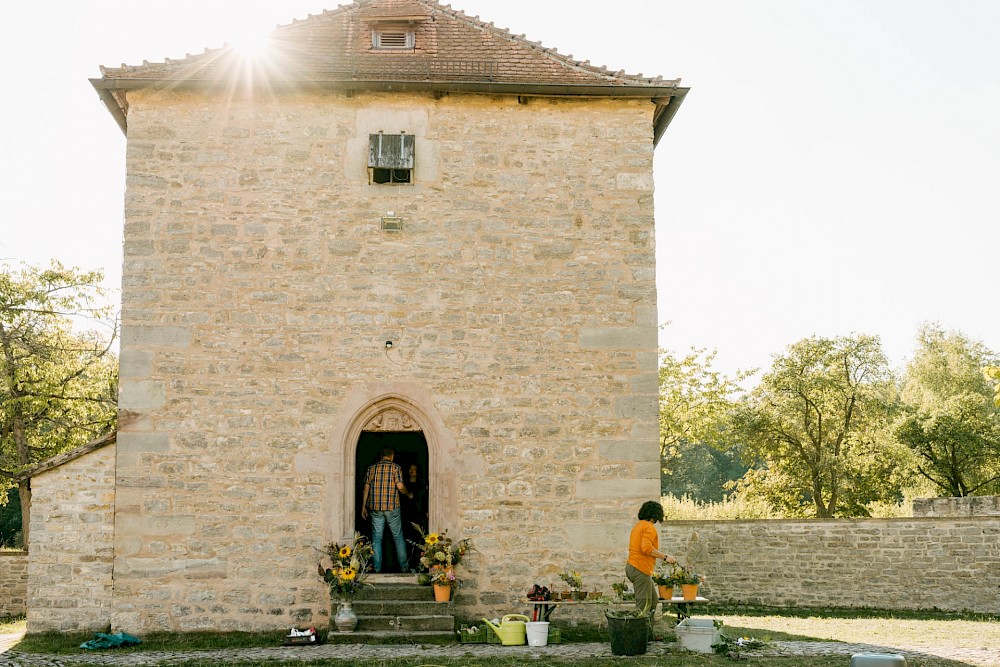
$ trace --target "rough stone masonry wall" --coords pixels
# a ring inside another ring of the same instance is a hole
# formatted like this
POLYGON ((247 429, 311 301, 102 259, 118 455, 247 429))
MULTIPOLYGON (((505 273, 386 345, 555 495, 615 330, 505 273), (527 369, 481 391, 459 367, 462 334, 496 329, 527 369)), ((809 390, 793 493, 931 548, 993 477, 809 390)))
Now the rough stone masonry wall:
POLYGON ((913 515, 919 517, 956 517, 979 516, 1000 516, 1000 496, 969 496, 965 497, 931 498, 913 499, 913 515))
POLYGON ((781 520, 704 522, 671 520, 661 529, 661 544, 683 563, 690 563, 707 575, 706 594, 712 601, 798 607, 858 607, 892 609, 932 609, 994 613, 1000 608, 1000 517, 972 517, 966 518, 865 519, 861 520, 781 520))
POLYGON ((112 559, 115 501, 114 475, 115 445, 108 445, 32 478, 32 502, 30 514, 30 549, 27 627, 28 633, 101 629, 111 621, 112 559))
POLYGON ((136 417, 119 432, 115 580, 116 627, 171 630, 276 628, 328 621, 328 593, 315 574, 318 546, 343 536, 347 475, 338 446, 361 399, 387 393, 423 407, 435 426, 431 504, 439 503, 450 535, 472 537, 478 550, 461 568, 463 613, 497 615, 537 581, 553 581, 564 567, 591 571, 591 585, 606 591, 620 575, 622 550, 640 501, 659 496, 651 101, 552 100, 481 96, 282 94, 273 97, 144 91, 129 93, 120 407, 136 417), (368 134, 381 131, 416 135, 416 172, 411 187, 367 184, 368 134), (390 210, 403 219, 403 232, 381 231, 380 220, 390 210))
POLYGON ((23 551, 0 551, 0 619, 7 617, 23 615, 26 610, 28 571, 28 553, 23 551))

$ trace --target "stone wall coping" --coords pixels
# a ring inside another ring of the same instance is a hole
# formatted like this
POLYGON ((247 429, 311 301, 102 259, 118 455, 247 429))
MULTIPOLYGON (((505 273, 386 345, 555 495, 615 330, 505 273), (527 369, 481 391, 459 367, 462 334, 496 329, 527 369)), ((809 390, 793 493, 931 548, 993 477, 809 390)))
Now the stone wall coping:
POLYGON ((664 520, 664 526, 715 525, 719 524, 730 525, 756 524, 761 525, 792 525, 796 524, 807 525, 853 524, 906 523, 949 523, 976 522, 995 523, 998 517, 987 515, 973 515, 971 516, 932 516, 910 517, 852 517, 830 518, 792 518, 770 519, 722 519, 680 520, 668 519, 664 520))

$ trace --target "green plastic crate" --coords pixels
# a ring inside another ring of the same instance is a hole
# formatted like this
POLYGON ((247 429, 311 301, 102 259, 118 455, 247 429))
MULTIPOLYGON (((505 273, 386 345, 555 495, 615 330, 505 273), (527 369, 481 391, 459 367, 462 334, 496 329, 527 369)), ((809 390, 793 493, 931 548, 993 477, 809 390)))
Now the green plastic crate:
MULTIPOLYGON (((460 626, 459 633, 460 643, 465 644, 478 644, 487 643, 488 631, 490 630, 489 626, 477 626, 477 631, 472 633, 468 632, 469 626, 463 624, 460 626)), ((497 639, 497 643, 499 643, 499 639, 497 639)))

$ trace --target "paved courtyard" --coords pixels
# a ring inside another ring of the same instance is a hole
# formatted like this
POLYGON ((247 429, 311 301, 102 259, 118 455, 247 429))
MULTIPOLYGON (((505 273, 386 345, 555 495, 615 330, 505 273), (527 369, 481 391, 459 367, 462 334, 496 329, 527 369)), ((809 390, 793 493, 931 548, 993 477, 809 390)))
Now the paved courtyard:
MULTIPOLYGON (((179 664, 195 659, 217 660, 221 663, 242 660, 266 661, 276 663, 293 660, 318 661, 333 659, 350 659, 362 664, 369 660, 403 658, 426 658, 431 659, 523 655, 526 662, 535 661, 544 664, 554 659, 571 661, 575 658, 594 657, 611 657, 609 643, 577 643, 536 647, 510 647, 486 644, 453 646, 330 644, 318 646, 233 649, 203 651, 128 653, 105 653, 56 656, 20 653, 12 646, 20 639, 20 635, 0 635, 0 667, 70 667, 78 665, 103 665, 125 667, 142 667, 179 664)), ((1000 649, 968 649, 891 647, 833 642, 776 642, 754 656, 790 656, 843 655, 846 665, 851 654, 866 652, 896 652, 912 658, 933 656, 952 660, 976 667, 1000 667, 1000 649)), ((680 650, 675 643, 650 643, 648 656, 666 655, 680 650)))

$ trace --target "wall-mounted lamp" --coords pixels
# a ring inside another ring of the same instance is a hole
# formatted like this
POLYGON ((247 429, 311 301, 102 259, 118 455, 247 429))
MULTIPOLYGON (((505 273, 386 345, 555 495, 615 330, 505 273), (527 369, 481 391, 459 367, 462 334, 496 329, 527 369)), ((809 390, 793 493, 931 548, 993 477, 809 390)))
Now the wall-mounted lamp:
POLYGON ((398 216, 397 217, 393 211, 387 211, 381 219, 381 229, 384 231, 401 231, 402 227, 402 218, 398 216))
POLYGON ((393 346, 393 342, 390 340, 385 341, 385 346, 386 350, 390 350, 393 346))

